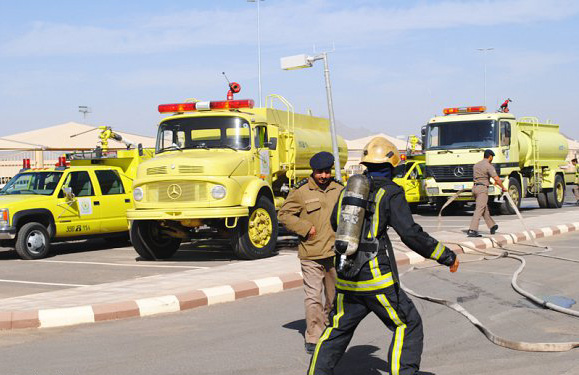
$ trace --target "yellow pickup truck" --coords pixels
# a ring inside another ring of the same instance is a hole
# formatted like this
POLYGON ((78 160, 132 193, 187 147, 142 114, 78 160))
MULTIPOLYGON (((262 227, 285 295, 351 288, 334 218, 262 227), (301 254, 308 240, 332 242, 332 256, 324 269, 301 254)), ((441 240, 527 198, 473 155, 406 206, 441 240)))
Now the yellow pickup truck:
POLYGON ((152 156, 152 150, 127 150, 89 152, 66 155, 69 161, 61 157, 56 167, 32 169, 25 160, 23 169, 0 190, 0 246, 14 248, 22 259, 40 259, 49 255, 51 242, 99 236, 109 239, 128 238, 128 223, 125 210, 133 208, 132 193, 132 181, 136 173, 137 164, 142 160, 152 156))
POLYGON ((413 212, 419 204, 429 203, 425 188, 425 160, 423 155, 410 157, 405 162, 400 164, 395 168, 393 181, 404 189, 406 198, 413 212))

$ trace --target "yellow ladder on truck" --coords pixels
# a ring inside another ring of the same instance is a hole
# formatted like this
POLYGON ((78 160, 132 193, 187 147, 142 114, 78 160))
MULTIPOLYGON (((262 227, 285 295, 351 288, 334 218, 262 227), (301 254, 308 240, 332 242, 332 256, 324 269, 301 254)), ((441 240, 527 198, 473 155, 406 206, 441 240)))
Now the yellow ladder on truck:
POLYGON ((279 133, 280 138, 285 138, 284 144, 288 145, 285 150, 285 162, 282 166, 287 170, 286 174, 288 177, 290 190, 295 183, 296 173, 297 145, 295 139, 295 114, 293 106, 290 102, 281 95, 271 94, 266 97, 266 108, 273 109, 273 102, 277 99, 286 107, 287 117, 287 126, 286 130, 279 133))
POLYGON ((531 131, 530 131, 532 150, 533 181, 533 186, 532 193, 537 194, 541 193, 542 187, 542 169, 539 163, 540 159, 540 154, 538 138, 539 131, 539 121, 537 117, 523 117, 518 120, 520 122, 526 123, 531 125, 531 131))

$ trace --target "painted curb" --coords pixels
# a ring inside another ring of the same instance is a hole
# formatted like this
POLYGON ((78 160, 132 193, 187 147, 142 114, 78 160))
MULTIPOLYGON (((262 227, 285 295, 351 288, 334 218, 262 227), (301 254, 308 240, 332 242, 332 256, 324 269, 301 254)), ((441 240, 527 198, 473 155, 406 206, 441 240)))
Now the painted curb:
MULTIPOLYGON (((0 330, 4 330, 28 328, 44 328, 59 327, 136 317, 141 317, 186 310, 228 302, 248 297, 265 295, 303 286, 303 281, 301 272, 283 274, 279 276, 239 282, 234 284, 201 289, 175 295, 170 295, 112 303, 29 311, 16 311, 0 312, 0 330)), ((579 222, 566 224, 535 229, 526 232, 510 233, 493 236, 493 240, 500 245, 508 245, 533 238, 543 238, 579 230, 579 222)), ((468 241, 461 241, 460 245, 450 244, 446 246, 458 253, 477 253, 468 246, 480 250, 491 248, 495 245, 489 238, 482 238, 468 241)), ((401 266, 423 262, 425 258, 413 252, 404 253, 397 251, 397 264, 401 266)))

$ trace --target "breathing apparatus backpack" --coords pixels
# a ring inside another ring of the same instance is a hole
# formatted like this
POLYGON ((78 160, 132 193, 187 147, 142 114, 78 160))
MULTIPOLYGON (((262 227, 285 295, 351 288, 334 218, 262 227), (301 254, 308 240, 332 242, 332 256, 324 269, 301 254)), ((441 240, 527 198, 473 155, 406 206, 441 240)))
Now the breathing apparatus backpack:
POLYGON ((348 278, 355 277, 365 263, 375 258, 378 254, 380 243, 374 236, 371 226, 372 218, 375 210, 374 197, 375 193, 372 188, 372 180, 365 175, 354 175, 349 179, 338 208, 338 224, 336 233, 335 250, 338 255, 336 269, 340 276, 348 278), (365 234, 370 233, 369 239, 365 234))

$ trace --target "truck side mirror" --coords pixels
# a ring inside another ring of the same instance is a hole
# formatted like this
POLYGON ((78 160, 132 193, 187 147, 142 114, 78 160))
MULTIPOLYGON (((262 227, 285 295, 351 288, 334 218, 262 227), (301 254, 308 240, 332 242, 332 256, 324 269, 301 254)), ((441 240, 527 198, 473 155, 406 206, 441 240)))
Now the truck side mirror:
POLYGON ((422 126, 424 127, 421 127, 421 133, 422 149, 424 150, 426 147, 426 137, 427 133, 426 130, 426 126, 422 126))
POLYGON ((266 147, 270 149, 271 150, 276 150, 277 146, 277 138, 273 137, 268 140, 270 141, 264 143, 264 147, 266 147))
POLYGON ((70 187, 63 187, 62 190, 64 194, 65 198, 66 196, 67 201, 73 201, 75 197, 75 196, 72 191, 72 188, 70 187))
POLYGON ((137 149, 138 147, 138 155, 142 157, 144 155, 142 143, 139 143, 137 149))

